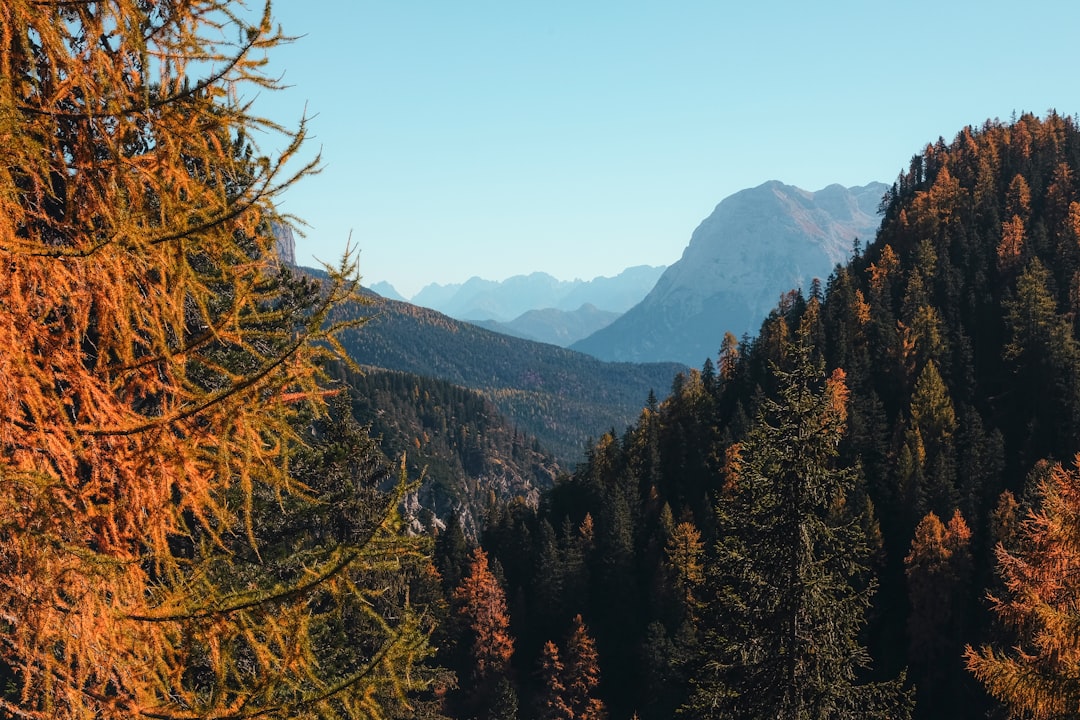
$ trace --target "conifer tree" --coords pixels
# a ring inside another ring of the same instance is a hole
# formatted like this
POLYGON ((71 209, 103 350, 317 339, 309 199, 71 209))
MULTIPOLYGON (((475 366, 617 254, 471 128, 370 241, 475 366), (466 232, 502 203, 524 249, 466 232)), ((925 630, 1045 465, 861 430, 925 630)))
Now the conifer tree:
POLYGON ((999 571, 1004 581, 1004 591, 989 598, 1000 620, 1019 634, 1015 646, 1004 650, 986 646, 976 650, 968 646, 966 653, 968 669, 1016 716, 1041 720, 1080 717, 1080 521, 1080 455, 1076 456, 1072 470, 1056 464, 1049 473, 1040 473, 1035 490, 1039 506, 1031 510, 1019 528, 1015 551, 999 544, 996 551, 999 571))
POLYGON ((560 659, 557 645, 551 641, 547 641, 543 647, 540 665, 540 672, 543 691, 540 696, 539 707, 539 720, 571 720, 573 716, 572 710, 567 703, 566 690, 564 683, 564 666, 560 659))
POLYGON ((717 502, 718 539, 707 582, 711 597, 705 612, 706 628, 703 659, 693 685, 693 696, 680 712, 686 717, 786 719, 905 717, 911 710, 898 682, 858 685, 857 674, 869 664, 869 656, 858 640, 872 589, 861 582, 869 562, 863 526, 847 505, 856 478, 852 469, 836 467, 837 447, 846 426, 847 390, 841 370, 826 379, 807 342, 808 328, 803 324, 775 373, 779 387, 775 397, 766 398, 757 421, 741 445, 740 461, 731 494, 717 502))
POLYGON ((471 661, 467 682, 472 697, 466 698, 466 705, 489 711, 497 698, 492 694, 497 682, 508 675, 514 650, 514 640, 509 631, 509 621, 505 593, 489 564, 488 555, 478 546, 472 553, 469 572, 453 595, 460 614, 467 621, 471 643, 470 657, 471 661))
POLYGON ((596 647, 583 622, 582 617, 579 613, 573 620, 571 631, 561 655, 554 642, 548 641, 543 647, 540 664, 541 680, 544 688, 539 699, 539 717, 543 720, 605 720, 606 712, 603 702, 595 696, 600 676, 596 647))
POLYGON ((949 695, 957 686, 955 679, 961 668, 961 640, 966 624, 965 611, 972 578, 971 531, 957 510, 946 526, 932 511, 919 524, 905 563, 911 609, 908 618, 909 658, 912 662, 911 671, 919 697, 926 700, 921 706, 935 713, 961 711, 958 698, 949 695))
POLYGON ((0 366, 7 390, 0 398, 0 614, 4 619, 0 656, 16 675, 17 695, 0 701, 5 712, 31 718, 375 716, 417 682, 410 669, 426 651, 416 615, 406 606, 379 616, 363 583, 375 566, 388 571, 416 549, 404 543, 393 499, 372 496, 364 534, 341 542, 302 536, 303 562, 274 566, 275 557, 260 554, 258 521, 267 498, 294 509, 319 499, 289 472, 301 446, 299 412, 321 402, 316 361, 341 350, 326 322, 329 309, 356 290, 347 261, 322 289, 288 279, 273 251, 274 198, 294 180, 283 173, 305 138, 302 122, 277 160, 259 156, 249 139, 255 129, 283 130, 235 99, 243 89, 274 87, 260 72, 265 52, 280 41, 267 8, 252 19, 224 0, 109 0, 101 2, 10 0, 0 5, 0 250, 5 270, 0 280, 0 366), (339 656, 339 619, 351 612, 367 618, 364 650, 339 656))
POLYGON ((564 676, 564 684, 567 694, 567 701, 573 720, 604 720, 606 716, 605 705, 595 694, 600 679, 599 660, 594 640, 589 634, 580 614, 573 619, 571 633, 566 644, 564 676))

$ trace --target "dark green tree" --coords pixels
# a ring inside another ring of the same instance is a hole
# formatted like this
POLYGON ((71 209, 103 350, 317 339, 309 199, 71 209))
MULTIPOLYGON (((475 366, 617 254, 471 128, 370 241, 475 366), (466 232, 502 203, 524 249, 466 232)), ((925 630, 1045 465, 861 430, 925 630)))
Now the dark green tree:
POLYGON ((787 719, 908 717, 911 703, 900 680, 859 684, 859 674, 870 665, 870 657, 858 638, 874 587, 867 579, 869 561, 864 526, 847 504, 855 488, 856 471, 837 466, 837 446, 845 431, 848 392, 841 369, 827 379, 808 342, 809 327, 804 323, 786 350, 782 366, 773 365, 778 391, 764 401, 755 424, 742 444, 738 468, 717 505, 718 538, 707 580, 709 593, 702 661, 693 683, 692 699, 681 709, 684 717, 787 719))

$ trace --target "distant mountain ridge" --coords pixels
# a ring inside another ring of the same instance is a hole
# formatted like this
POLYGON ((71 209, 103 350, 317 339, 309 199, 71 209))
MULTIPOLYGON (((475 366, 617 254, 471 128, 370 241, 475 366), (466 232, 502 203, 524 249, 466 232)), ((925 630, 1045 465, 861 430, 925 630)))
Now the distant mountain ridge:
POLYGON ((394 287, 390 283, 383 281, 370 285, 369 289, 379 295, 387 299, 405 302, 408 300, 399 294, 394 287))
POLYGON ((813 193, 777 181, 772 181, 738 192, 722 201, 694 232, 681 260, 668 267, 645 298, 613 323, 570 347, 606 360, 639 362, 676 361, 695 367, 716 354, 726 330, 738 336, 755 331, 783 293, 791 289, 808 289, 815 276, 824 282, 836 264, 849 258, 855 238, 872 242, 879 224, 878 207, 888 186, 879 182, 849 189, 835 184, 813 193))
POLYGON ((439 311, 456 319, 468 321, 494 320, 503 323, 509 323, 530 310, 555 309, 572 312, 587 304, 603 311, 621 313, 632 307, 648 293, 666 268, 642 265, 628 268, 614 277, 600 276, 588 281, 582 280, 563 281, 543 272, 514 276, 500 282, 474 277, 462 284, 429 284, 411 298, 411 303, 439 311))
POLYGON ((475 321, 478 326, 516 337, 566 347, 608 325, 620 316, 620 313, 601 310, 588 302, 572 312, 553 308, 530 310, 510 322, 502 323, 493 320, 475 321))

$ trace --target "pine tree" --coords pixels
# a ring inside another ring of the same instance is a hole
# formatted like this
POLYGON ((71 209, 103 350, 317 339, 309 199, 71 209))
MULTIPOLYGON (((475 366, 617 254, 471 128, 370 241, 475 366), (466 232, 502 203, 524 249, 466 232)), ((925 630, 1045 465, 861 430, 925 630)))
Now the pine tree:
POLYGON ((993 608, 1001 621, 1018 633, 1019 642, 1013 648, 1001 649, 985 646, 977 651, 969 646, 965 652, 968 668, 986 687, 991 694, 1006 704, 1013 715, 1041 720, 1080 717, 1080 521, 1080 458, 1078 454, 1071 470, 1056 464, 1050 472, 1040 474, 1035 490, 1039 506, 1031 510, 1019 528, 1015 551, 998 544, 996 552, 999 571, 1004 580, 1004 592, 989 597, 993 608))
POLYGON ((848 393, 841 370, 826 380, 808 345, 805 324, 784 357, 784 367, 773 367, 779 386, 776 396, 766 399, 757 421, 741 446, 739 466, 730 497, 721 498, 717 506, 718 538, 707 584, 712 595, 705 612, 706 628, 703 661, 693 684, 693 696, 680 713, 695 718, 758 718, 779 719, 902 717, 911 712, 898 682, 857 685, 857 674, 869 665, 869 656, 857 640, 872 589, 860 581, 867 571, 868 556, 862 523, 847 507, 856 476, 851 469, 836 467, 837 445, 844 433, 848 393))
POLYGON ((0 700, 3 710, 24 717, 80 718, 377 715, 414 686, 410 668, 426 653, 417 617, 405 604, 383 617, 370 604, 372 565, 387 570, 420 552, 404 539, 393 498, 371 496, 363 536, 322 542, 301 535, 304 563, 276 565, 273 549, 258 547, 267 497, 296 512, 319 498, 289 471, 303 446, 301 410, 321 403, 317 361, 341 349, 326 321, 329 310, 357 290, 347 261, 324 287, 296 281, 281 269, 274 250, 275 197, 294 180, 283 173, 305 138, 302 122, 277 161, 259 155, 249 139, 255 130, 279 130, 236 101, 237 89, 274 87, 260 72, 265 52, 283 38, 273 30, 268 7, 251 21, 220 0, 79 2, 11 0, 0 7, 0 252, 6 269, 0 281, 0 363, 7 390, 0 399, 0 555, 0 611, 5 623, 0 656, 17 676, 17 697, 0 700), (372 633, 348 659, 335 644, 342 614, 363 614, 372 633))

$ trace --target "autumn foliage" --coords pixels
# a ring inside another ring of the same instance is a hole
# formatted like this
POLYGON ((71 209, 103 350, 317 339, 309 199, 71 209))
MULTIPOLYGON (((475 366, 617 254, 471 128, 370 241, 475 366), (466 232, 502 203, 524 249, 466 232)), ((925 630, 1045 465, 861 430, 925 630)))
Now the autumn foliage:
POLYGON ((578 613, 573 620, 571 631, 560 659, 560 651, 553 641, 545 642, 541 657, 541 677, 544 687, 541 697, 540 717, 544 720, 604 720, 607 716, 605 705, 596 695, 600 677, 598 655, 594 641, 583 622, 582 616, 578 613))
POLYGON ((400 643, 399 629, 413 625, 407 612, 375 633, 372 654, 332 670, 321 664, 311 641, 335 606, 365 613, 356 571, 396 561, 398 524, 392 512, 373 522, 359 547, 325 543, 309 549, 302 564, 268 577, 256 538, 255 518, 271 497, 281 506, 310 492, 290 474, 290 459, 299 447, 298 412, 321 401, 315 362, 336 347, 326 311, 356 289, 341 273, 322 289, 288 278, 276 260, 271 224, 280 221, 272 201, 292 180, 282 170, 299 149, 305 132, 286 133, 286 148, 277 160, 260 157, 248 139, 253 129, 281 130, 236 100, 238 87, 273 88, 260 73, 265 51, 280 41, 267 11, 247 20, 219 0, 112 0, 101 2, 10 0, 0 4, 0 367, 5 383, 0 398, 0 656, 14 675, 15 695, 0 699, 0 708, 23 717, 176 718, 374 714, 383 695, 403 697, 401 680, 391 668, 424 651, 400 643))
POLYGON ((514 642, 509 632, 509 620, 504 592, 489 565, 487 554, 479 547, 472 552, 470 571, 454 594, 454 598, 459 604, 459 613, 465 618, 472 637, 472 656, 474 664, 474 677, 479 683, 495 678, 506 671, 514 651, 514 642))
POLYGON ((1057 465, 1039 478, 1036 488, 1040 503, 1021 524, 1016 550, 1011 551, 999 543, 996 552, 999 571, 1004 581, 1004 592, 989 598, 999 619, 1018 634, 1019 641, 1013 648, 1001 649, 985 646, 978 650, 968 647, 966 654, 968 668, 1017 716, 1042 719, 1071 717, 1080 712, 1080 540, 1080 458, 1078 454, 1071 470, 1057 465))

